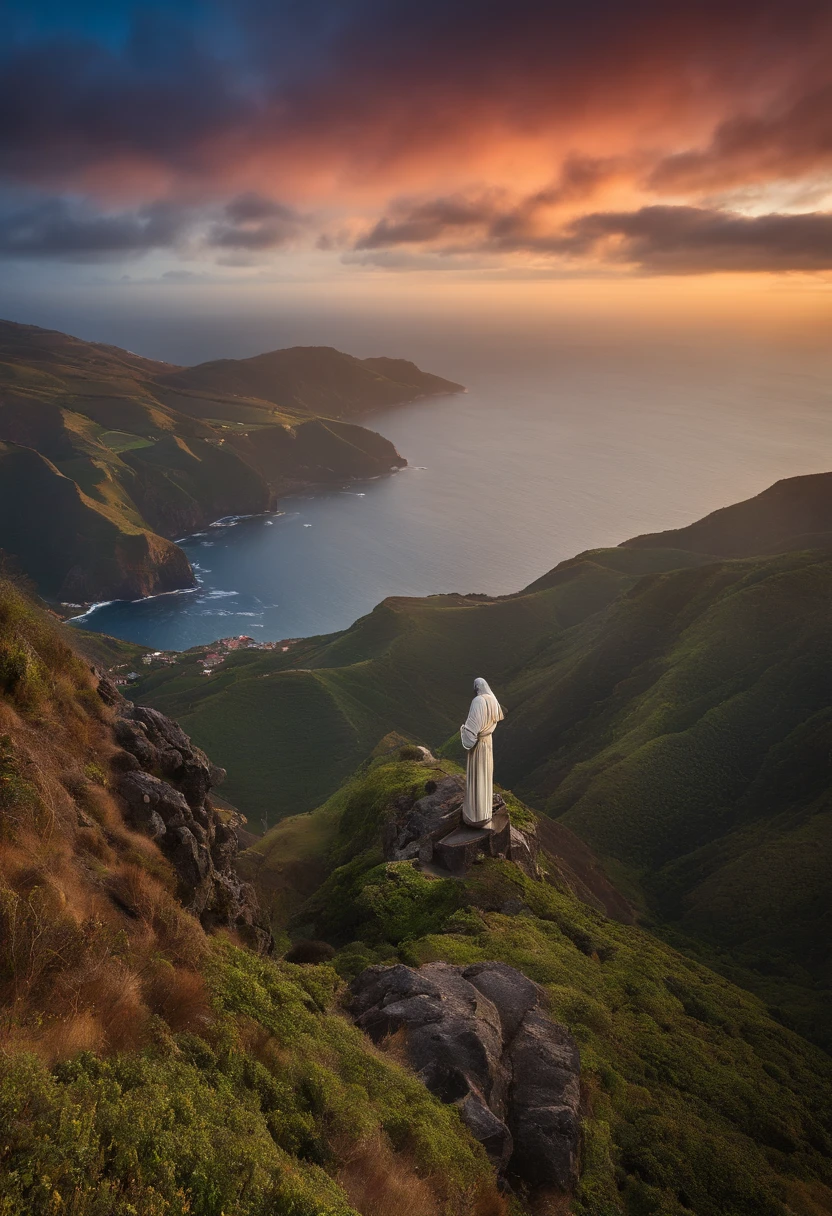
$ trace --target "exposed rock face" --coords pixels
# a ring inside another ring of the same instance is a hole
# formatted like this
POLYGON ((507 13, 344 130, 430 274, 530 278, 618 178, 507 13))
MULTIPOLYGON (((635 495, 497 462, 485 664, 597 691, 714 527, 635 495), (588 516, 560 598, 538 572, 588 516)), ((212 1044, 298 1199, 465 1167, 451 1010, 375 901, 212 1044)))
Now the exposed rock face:
POLYGON ((424 864, 433 863, 454 874, 464 875, 477 856, 501 857, 514 861, 532 877, 538 877, 536 862, 538 847, 536 835, 511 827, 503 797, 495 792, 493 803, 493 817, 489 829, 471 828, 462 823, 462 808, 466 781, 461 775, 449 775, 426 783, 424 796, 418 799, 405 795, 397 801, 393 817, 387 822, 383 842, 385 858, 392 861, 417 860, 424 864))
POLYGON ((209 790, 224 779, 225 771, 214 766, 178 725, 154 709, 131 705, 106 678, 99 682, 99 694, 117 713, 113 735, 123 750, 114 756, 113 766, 120 775, 116 788, 126 804, 131 823, 155 839, 173 865, 180 880, 180 899, 200 920, 206 929, 228 926, 237 930, 253 948, 266 953, 272 948, 272 936, 260 910, 253 887, 239 879, 235 866, 238 844, 233 829, 222 821, 208 798, 209 790))
POLYGON ((455 1103, 472 1134, 481 1142, 498 1170, 530 1187, 572 1192, 578 1178, 580 1067, 577 1045, 565 1027, 551 1020, 542 1009, 543 990, 515 969, 500 962, 485 962, 464 968, 435 962, 416 969, 403 965, 370 967, 352 983, 352 1012, 356 1022, 376 1043, 402 1030, 410 1063, 430 1090, 445 1102, 455 1103))

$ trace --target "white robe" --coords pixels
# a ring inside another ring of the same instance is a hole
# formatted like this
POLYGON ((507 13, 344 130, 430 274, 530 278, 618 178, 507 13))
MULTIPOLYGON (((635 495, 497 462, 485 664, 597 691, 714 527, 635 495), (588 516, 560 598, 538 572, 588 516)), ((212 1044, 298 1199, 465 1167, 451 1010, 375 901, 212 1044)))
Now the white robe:
POLYGON ((473 826, 484 826, 491 820, 493 800, 493 765, 492 734, 497 724, 504 716, 503 710, 485 680, 478 678, 475 682, 476 694, 471 704, 467 721, 460 728, 461 742, 467 753, 466 792, 463 807, 463 821, 473 826))

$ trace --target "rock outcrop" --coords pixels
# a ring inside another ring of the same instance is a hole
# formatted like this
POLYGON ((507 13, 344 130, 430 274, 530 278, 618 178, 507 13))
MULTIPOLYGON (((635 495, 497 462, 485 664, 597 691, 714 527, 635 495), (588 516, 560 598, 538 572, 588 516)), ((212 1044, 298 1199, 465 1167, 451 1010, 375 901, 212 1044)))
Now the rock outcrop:
POLYGON ((492 822, 488 829, 469 828, 462 821, 462 809, 466 779, 456 774, 427 781, 423 797, 403 796, 396 802, 393 815, 386 825, 383 843, 385 858, 392 861, 417 860, 423 864, 433 864, 454 874, 464 875, 478 856, 498 857, 514 861, 532 877, 538 877, 536 861, 538 843, 535 833, 521 831, 510 824, 505 802, 499 793, 494 793, 492 822))
POLYGON ((272 937, 251 885, 241 880, 234 865, 239 845, 232 827, 222 821, 207 795, 225 777, 225 771, 213 765, 180 727, 157 710, 130 704, 109 680, 99 680, 99 694, 116 712, 113 734, 121 749, 113 756, 113 766, 118 774, 116 788, 125 803, 130 823, 154 839, 175 868, 179 881, 179 898, 208 930, 224 926, 235 929, 251 947, 263 953, 272 950, 272 937))
POLYGON ((483 1145, 496 1168, 508 1178, 533 1189, 546 1188, 570 1194, 578 1180, 580 1065, 577 1045, 566 1028, 552 1020, 543 1009, 543 991, 520 972, 501 962, 482 962, 465 968, 435 962, 416 969, 403 965, 369 967, 353 981, 351 1011, 356 1022, 376 1043, 401 1032, 409 1062, 429 1089, 443 1101, 456 1104, 467 1127, 483 1145))

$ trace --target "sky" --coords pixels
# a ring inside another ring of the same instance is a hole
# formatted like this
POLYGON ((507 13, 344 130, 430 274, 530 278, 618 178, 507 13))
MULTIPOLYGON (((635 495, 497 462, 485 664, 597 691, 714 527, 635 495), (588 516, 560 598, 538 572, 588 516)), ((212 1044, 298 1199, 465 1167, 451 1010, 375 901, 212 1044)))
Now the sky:
POLYGON ((625 311, 648 300, 657 316, 671 299, 753 317, 762 306, 784 316, 801 310, 828 317, 832 272, 832 7, 824 0, 337 0, 172 0, 156 5, 116 0, 0 0, 0 306, 4 315, 27 321, 80 312, 98 302, 176 298, 238 309, 298 292, 309 309, 336 299, 387 301, 392 308, 429 308, 440 290, 493 308, 534 308, 541 296, 625 311))

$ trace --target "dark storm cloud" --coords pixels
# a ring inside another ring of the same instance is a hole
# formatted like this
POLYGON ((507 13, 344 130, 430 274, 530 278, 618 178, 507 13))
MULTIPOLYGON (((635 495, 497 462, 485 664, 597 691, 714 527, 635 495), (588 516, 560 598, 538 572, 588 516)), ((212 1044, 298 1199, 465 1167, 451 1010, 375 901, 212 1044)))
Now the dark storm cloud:
POLYGON ((252 104, 242 96, 239 79, 186 25, 158 11, 137 15, 126 43, 118 48, 100 44, 90 37, 52 36, 41 42, 8 40, 0 57, 0 170, 25 180, 59 180, 113 156, 168 162, 178 158, 183 167, 204 138, 248 119, 252 104))
POLYGON ((174 251, 196 246, 220 249, 267 250, 283 246, 303 230, 306 220, 280 202, 248 193, 232 200, 221 209, 157 202, 127 211, 104 213, 64 199, 47 199, 0 213, 0 255, 22 258, 57 258, 79 261, 104 261, 139 257, 154 250, 174 251))
POLYGON ((224 218, 210 227, 207 236, 207 243, 218 248, 249 250, 253 251, 275 249, 286 245, 302 232, 308 222, 293 209, 279 202, 254 193, 247 193, 229 202, 224 209, 224 218))
POLYGON ((411 243, 418 244, 448 239, 453 234, 489 225, 501 214, 498 202, 487 197, 476 199, 448 197, 410 205, 403 203, 394 207, 390 216, 383 217, 356 245, 358 250, 382 248, 411 243))
POLYGON ((141 255, 153 249, 173 247, 183 236, 188 220, 187 211, 166 203, 153 203, 131 212, 107 215, 94 213, 85 207, 74 207, 63 199, 52 199, 0 214, 0 252, 8 256, 27 257, 54 257, 81 260, 94 260, 141 255))
POLYGON ((649 187, 657 191, 703 189, 808 174, 832 168, 832 85, 806 93, 789 105, 776 104, 760 115, 742 114, 729 118, 718 126, 709 145, 703 149, 685 151, 665 157, 656 164, 648 178, 649 187))
POLYGON ((832 215, 823 213, 747 215, 690 207, 653 206, 629 213, 585 215, 572 223, 564 233, 554 237, 548 246, 560 254, 606 256, 609 260, 633 264, 653 273, 752 272, 812 271, 832 269, 832 215))
POLYGON ((408 213, 402 207, 393 218, 383 220, 355 244, 356 251, 390 250, 404 246, 415 246, 447 256, 523 253, 630 265, 651 273, 816 271, 832 268, 832 215, 823 213, 749 216, 720 210, 682 206, 651 206, 628 212, 588 213, 546 232, 536 221, 533 204, 541 195, 503 212, 496 201, 465 206, 463 201, 442 199, 414 206, 408 213))

